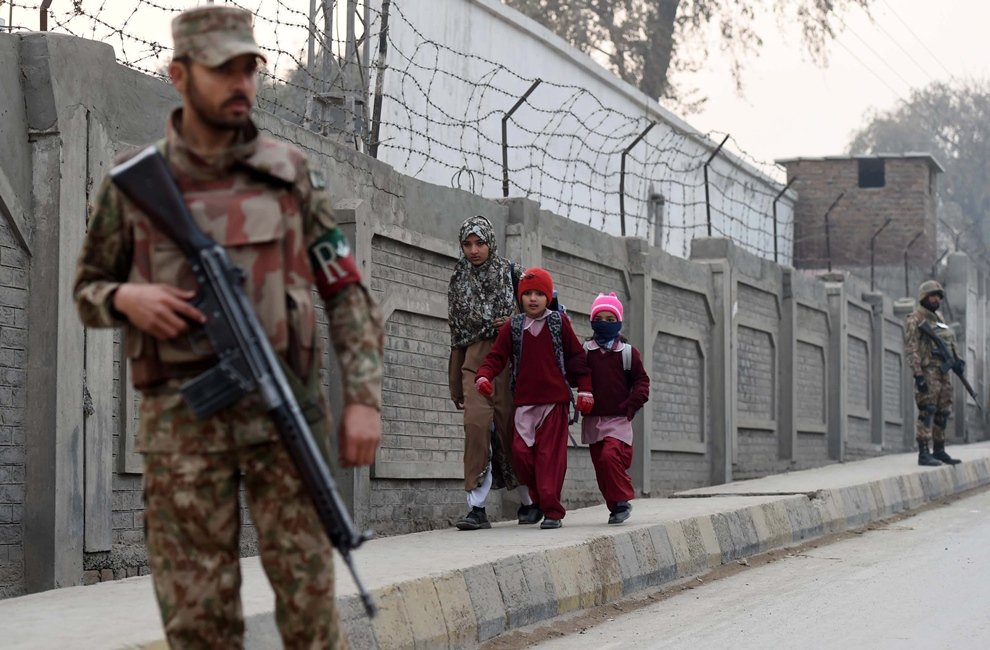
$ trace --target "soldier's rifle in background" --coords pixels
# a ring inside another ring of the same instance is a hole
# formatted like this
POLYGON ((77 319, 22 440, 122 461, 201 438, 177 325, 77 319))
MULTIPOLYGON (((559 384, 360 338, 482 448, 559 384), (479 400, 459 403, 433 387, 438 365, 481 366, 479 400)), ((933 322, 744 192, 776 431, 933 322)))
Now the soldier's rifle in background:
POLYGON ((920 331, 930 338, 934 345, 933 354, 943 361, 939 369, 944 373, 951 369, 959 378, 966 391, 976 400, 976 406, 978 410, 982 410, 975 391, 965 376, 963 363, 948 346, 943 339, 936 334, 928 321, 923 321, 919 327, 920 331))
POLYGON ((153 145, 109 171, 112 180, 130 200, 148 216, 157 228, 177 244, 190 263, 199 287, 196 305, 208 318, 203 328, 218 358, 218 364, 181 386, 181 393, 197 417, 205 418, 235 403, 249 393, 257 392, 272 418, 310 496, 325 532, 348 566, 368 615, 373 617, 376 610, 372 598, 361 583, 352 561, 351 552, 371 537, 370 533, 358 533, 339 494, 325 458, 317 444, 279 361, 243 288, 244 272, 232 263, 225 249, 203 232, 195 222, 165 161, 153 145))

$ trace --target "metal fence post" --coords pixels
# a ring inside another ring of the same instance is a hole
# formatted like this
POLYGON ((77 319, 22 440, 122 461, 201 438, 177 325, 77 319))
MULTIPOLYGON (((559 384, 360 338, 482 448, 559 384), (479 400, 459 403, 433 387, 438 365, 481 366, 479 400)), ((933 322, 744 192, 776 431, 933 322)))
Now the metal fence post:
POLYGON ((830 245, 830 234, 829 215, 844 195, 842 191, 826 211, 824 217, 825 230, 826 248, 826 252, 828 271, 832 272, 832 263, 830 245))
POLYGON ((620 218, 621 236, 626 237, 625 204, 625 182, 626 160, 627 155, 635 145, 639 143, 657 123, 652 120, 647 127, 640 133, 634 141, 624 149, 621 155, 620 172, 619 202, 620 208, 620 218))
POLYGON ((381 30, 379 35, 378 54, 376 65, 375 90, 372 112, 372 127, 369 148, 369 153, 372 157, 377 158, 379 145, 383 91, 383 79, 386 67, 385 63, 387 47, 388 23, 390 0, 382 0, 381 13, 381 30))
POLYGON ((774 257, 774 262, 778 264, 778 225, 777 204, 779 200, 794 183, 798 180, 798 176, 796 174, 782 189, 775 197, 772 203, 773 233, 774 257))
POLYGON ((891 223, 892 218, 887 218, 883 225, 877 230, 871 238, 870 243, 871 274, 871 283, 870 290, 875 292, 875 242, 880 233, 891 223))
POLYGON ((903 256, 905 289, 905 297, 911 296, 909 284, 908 252, 915 242, 924 234, 924 230, 921 230, 912 238, 905 248, 903 256))
POLYGON ((535 89, 542 83, 542 79, 536 79, 527 90, 516 102, 503 117, 501 121, 502 150, 503 176, 503 197, 509 197, 509 192, 508 158, 507 149, 507 121, 535 89))
POLYGON ((709 165, 722 148, 730 136, 726 134, 722 141, 705 162, 703 171, 704 175, 707 225, 707 236, 711 238, 712 232, 710 200, 709 188, 708 169, 709 165))

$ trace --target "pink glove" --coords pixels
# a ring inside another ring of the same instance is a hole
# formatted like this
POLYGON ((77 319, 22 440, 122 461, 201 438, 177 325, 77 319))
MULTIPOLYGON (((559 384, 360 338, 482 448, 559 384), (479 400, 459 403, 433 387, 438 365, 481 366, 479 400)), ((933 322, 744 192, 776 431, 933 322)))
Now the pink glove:
POLYGON ((482 395, 488 397, 492 396, 494 392, 494 388, 490 380, 484 377, 478 377, 475 382, 475 386, 478 392, 482 395))
POLYGON ((578 391, 576 399, 576 407, 578 411, 585 415, 586 415, 592 411, 594 404, 594 398, 591 392, 578 391))

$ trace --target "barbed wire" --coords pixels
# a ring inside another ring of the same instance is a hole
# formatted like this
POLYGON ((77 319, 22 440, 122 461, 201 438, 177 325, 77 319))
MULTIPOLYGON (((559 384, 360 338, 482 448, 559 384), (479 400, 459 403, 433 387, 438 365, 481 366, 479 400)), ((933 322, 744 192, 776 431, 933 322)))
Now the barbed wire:
MULTIPOLYGON (((433 25, 414 25, 411 0, 391 0, 388 31, 381 33, 382 16, 377 6, 361 3, 355 22, 360 32, 340 38, 342 2, 318 3, 320 10, 313 17, 283 1, 227 0, 254 15, 256 35, 269 63, 262 72, 257 108, 366 152, 376 145, 379 157, 402 173, 431 182, 454 185, 469 182, 472 190, 485 196, 501 196, 503 180, 501 120, 537 78, 428 35, 433 25), (381 39, 387 48, 381 98, 384 107, 376 126, 369 112, 378 74, 369 47, 381 39), (323 34, 321 22, 333 17, 334 34, 323 34), (311 61, 305 52, 312 38, 317 57, 311 61), (329 66, 322 65, 325 51, 333 53, 329 66), (373 125, 378 127, 378 142, 373 142, 373 125), (319 70, 330 69, 330 79, 319 70)), ((692 238, 709 235, 727 237, 757 255, 772 259, 779 248, 788 262, 794 245, 794 220, 789 207, 773 226, 773 206, 783 185, 781 167, 752 157, 733 139, 727 137, 726 148, 711 158, 724 133, 701 134, 682 128, 676 120, 665 119, 659 106, 629 112, 629 103, 616 107, 587 87, 557 79, 544 79, 506 123, 509 194, 538 200, 542 208, 606 232, 615 232, 624 224, 627 234, 649 238, 671 253, 688 257, 692 238), (658 125, 625 155, 626 171, 621 170, 622 154, 654 120, 658 125), (625 223, 620 224, 619 187, 624 185, 625 223)), ((166 25, 187 4, 163 0, 74 0, 69 4, 56 1, 50 11, 55 31, 112 43, 120 63, 163 79, 172 50, 166 25)), ((335 160, 367 176, 366 187, 395 195, 373 178, 371 167, 355 164, 353 156, 332 154, 335 160)), ((38 11, 39 4, 12 4, 19 11, 38 11)))

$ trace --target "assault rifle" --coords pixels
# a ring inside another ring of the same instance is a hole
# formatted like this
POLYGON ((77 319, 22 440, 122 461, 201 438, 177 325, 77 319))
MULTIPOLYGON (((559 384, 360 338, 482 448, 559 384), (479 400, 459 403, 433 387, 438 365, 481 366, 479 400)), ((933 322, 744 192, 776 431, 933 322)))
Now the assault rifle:
POLYGON ((934 331, 929 323, 926 319, 919 326, 920 331, 930 338, 934 345, 933 354, 942 360, 940 368, 943 373, 951 369, 959 378, 966 391, 976 400, 976 405, 978 410, 982 410, 975 391, 964 375, 962 362, 947 345, 934 331))
POLYGON ((190 264, 199 286, 195 305, 208 317, 203 328, 218 358, 216 365, 184 384, 179 391, 198 418, 206 418, 224 408, 231 406, 247 394, 257 392, 277 427, 283 443, 300 475, 328 538, 347 564, 369 617, 376 615, 375 605, 359 579, 350 552, 371 537, 371 533, 358 533, 342 501, 326 461, 314 438, 280 363, 243 288, 245 273, 232 263, 225 249, 203 232, 195 222, 164 159, 152 145, 131 159, 113 168, 109 173, 116 186, 146 214, 156 227, 178 245, 190 264))

